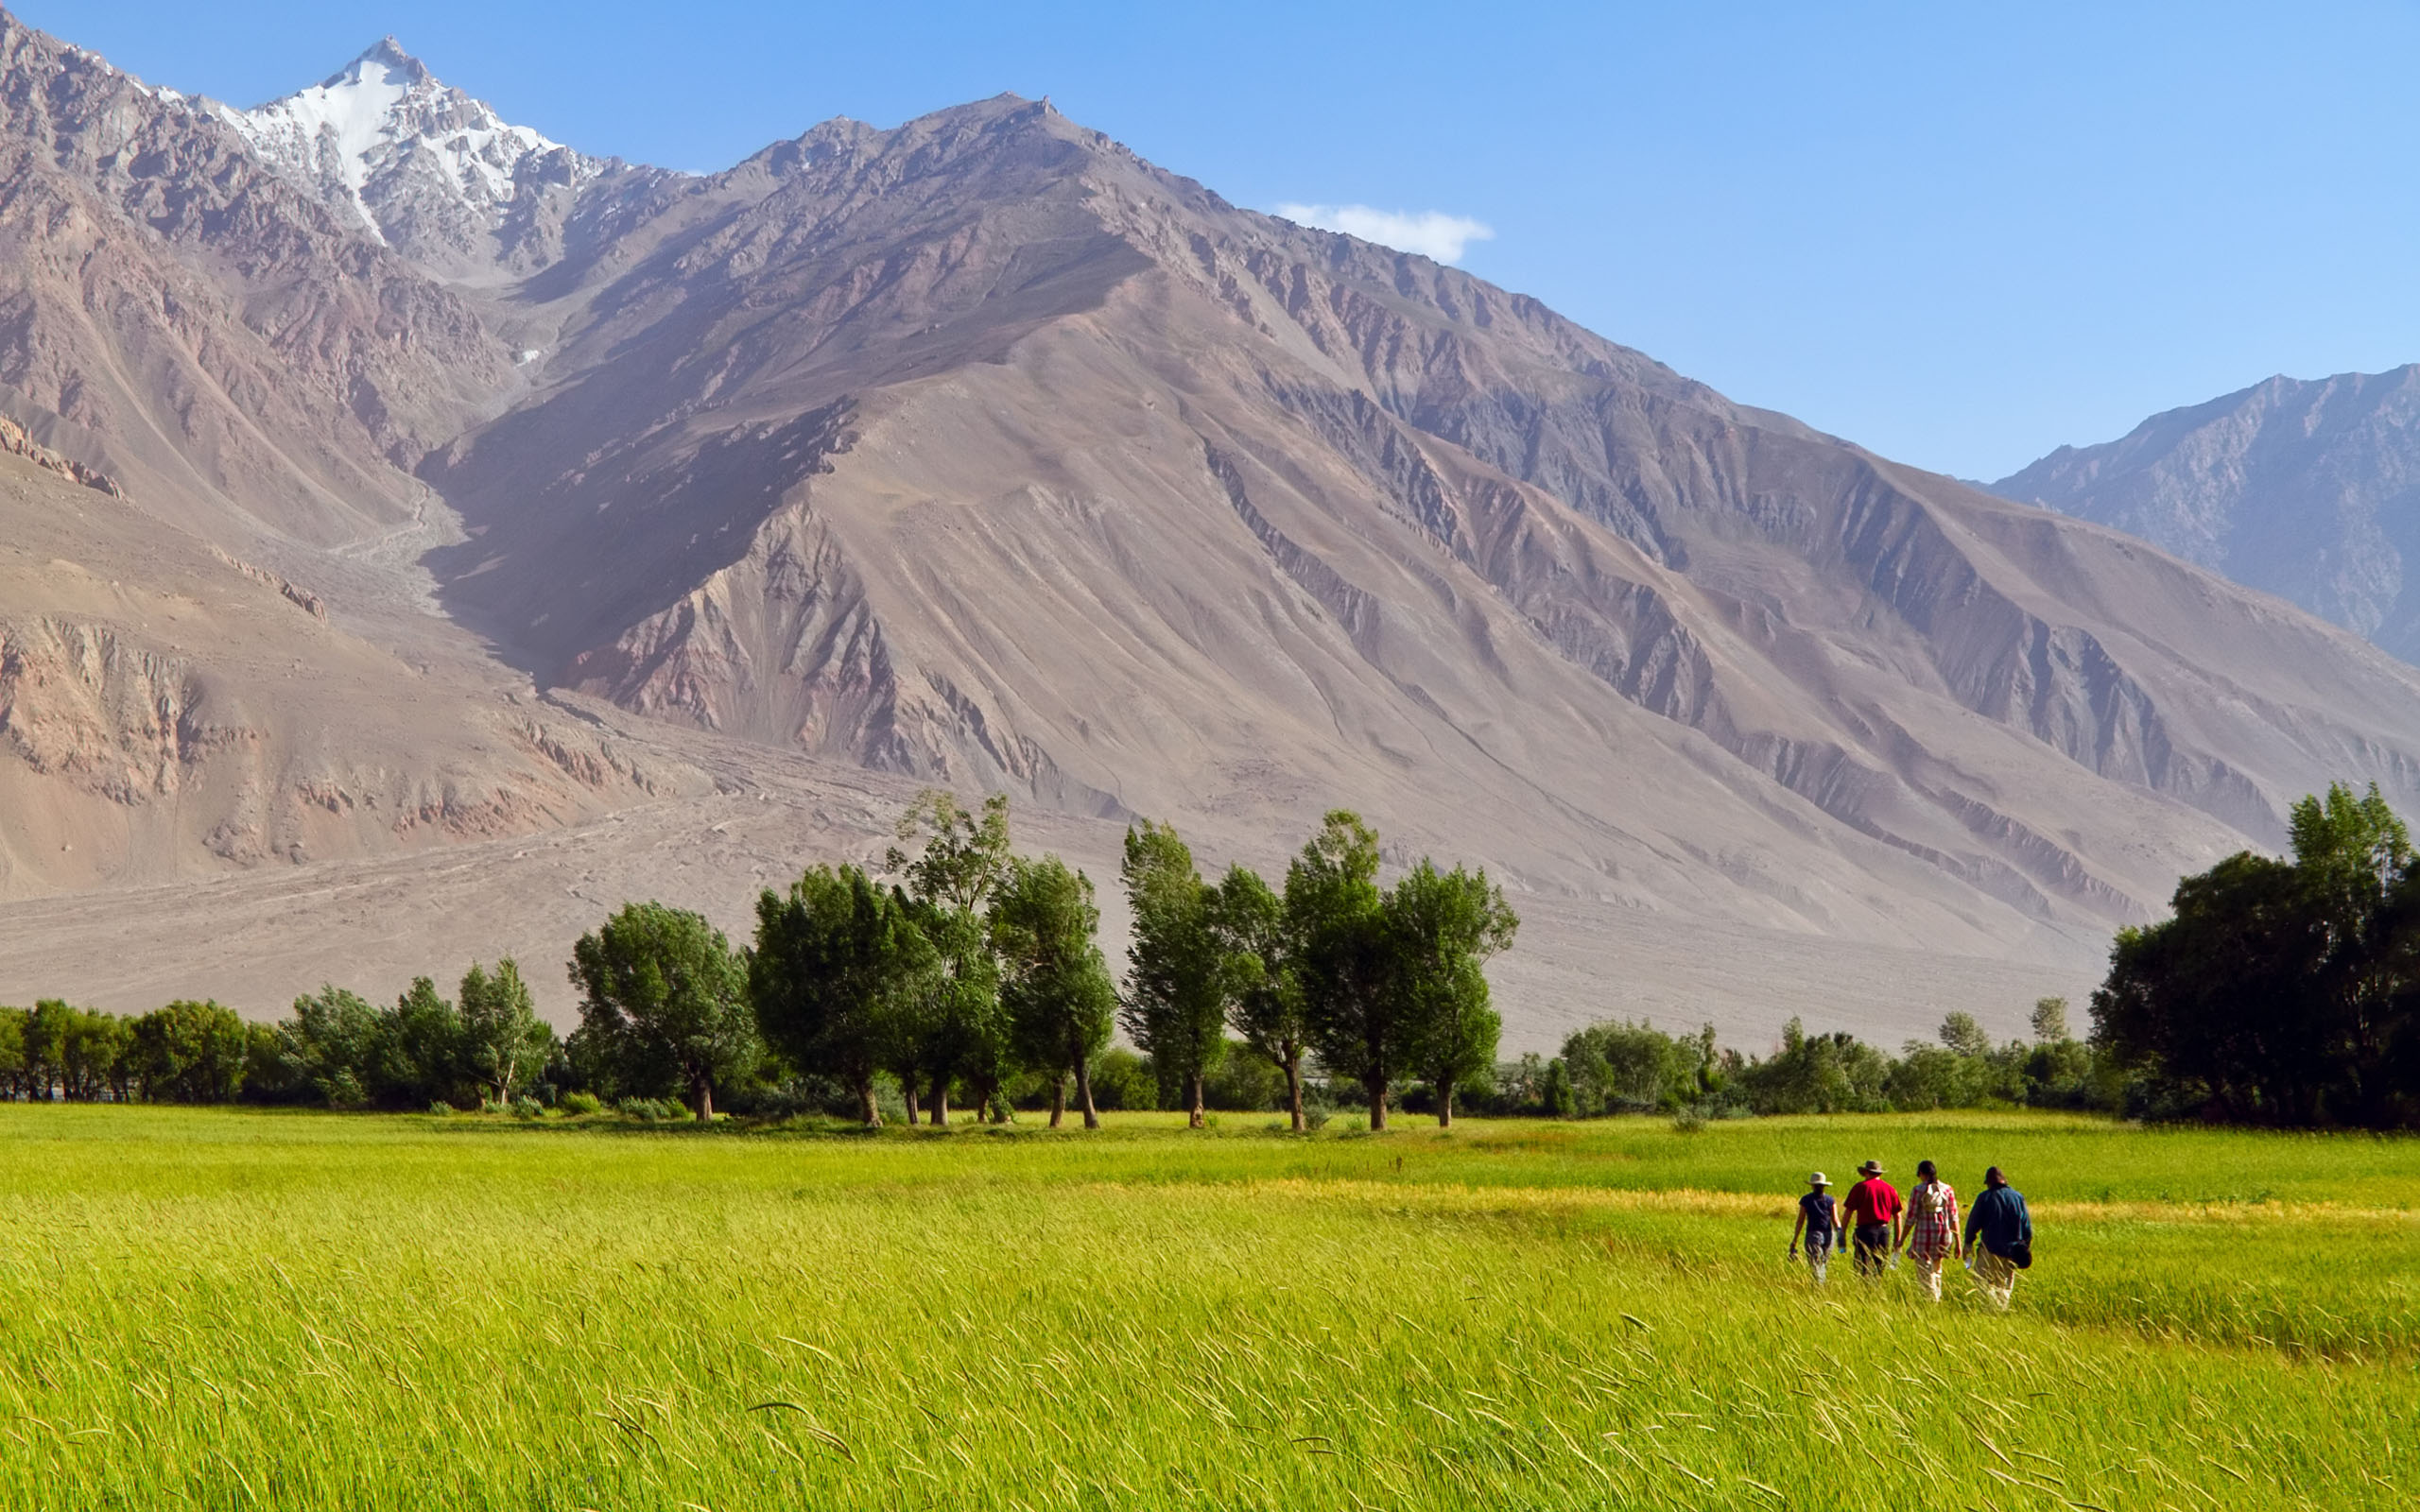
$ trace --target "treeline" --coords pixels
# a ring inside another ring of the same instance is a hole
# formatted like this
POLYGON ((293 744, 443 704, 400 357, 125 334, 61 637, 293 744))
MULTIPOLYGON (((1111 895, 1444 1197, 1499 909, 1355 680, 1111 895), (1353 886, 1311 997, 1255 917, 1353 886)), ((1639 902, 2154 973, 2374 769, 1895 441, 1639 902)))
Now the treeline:
POLYGON ((947 1124, 954 1100, 993 1118, 1044 1088, 1054 1126, 1072 1109, 1097 1127, 1102 1068, 1119 1070, 1118 1103, 1168 1103, 1201 1123, 1213 1088, 1236 1082, 1230 1057, 1255 1062, 1284 1086, 1283 1103, 1297 1129, 1310 1121, 1305 1067, 1358 1088, 1374 1127, 1385 1127, 1391 1090, 1409 1076, 1434 1087, 1440 1119, 1449 1121, 1457 1090, 1492 1079, 1499 1027, 1481 967, 1511 941, 1517 920, 1486 875, 1422 861, 1391 887, 1380 887, 1378 836, 1353 813, 1332 812, 1275 888, 1244 867, 1206 880, 1175 830, 1147 821, 1128 831, 1120 873, 1133 922, 1122 985, 1100 952, 1093 882, 1057 858, 1012 855, 1005 798, 970 812, 945 793, 928 793, 910 810, 900 837, 922 847, 890 851, 885 881, 854 865, 814 867, 784 892, 761 895, 752 946, 736 950, 700 917, 654 903, 630 905, 578 943, 572 967, 582 1021, 564 1047, 572 1079, 605 1095, 678 1093, 700 1119, 712 1116, 717 1094, 769 1063, 805 1086, 834 1087, 862 1123, 882 1123, 885 1089, 895 1088, 908 1119, 947 1124), (1122 1062, 1109 1042, 1121 1026, 1147 1059, 1122 1062))
POLYGON ((2281 1126, 2420 1127, 2420 872, 2406 828, 2373 784, 2361 796, 2340 784, 2296 804, 2290 816, 2290 860, 2241 852, 2179 883, 2168 921, 2120 932, 2093 1007, 2096 1047, 2122 1070, 2144 1114, 2281 1126))
POLYGON ((1605 1022, 1573 1033, 1551 1060, 1532 1056, 1499 1069, 1488 1111, 1569 1118, 1651 1111, 1704 1117, 1807 1113, 1909 1111, 2013 1105, 2078 1108, 2115 1108, 2124 1094, 2107 1063, 2070 1033, 2065 999, 2039 999, 2031 1016, 2033 1038, 1995 1043, 1971 1014, 1948 1013, 1934 1041, 1908 1040, 1895 1057, 1847 1033, 1811 1034, 1792 1019, 1772 1055, 1754 1058, 1718 1043, 1711 1025, 1693 1035, 1671 1035, 1644 1022, 1605 1022))
POLYGON ((737 948, 700 915, 654 902, 630 904, 577 941, 567 971, 579 995, 579 1026, 559 1043, 511 960, 469 969, 451 1001, 426 977, 387 1007, 333 986, 299 999, 276 1025, 250 1024, 217 1003, 179 1003, 132 1020, 46 1002, 30 1010, 0 1010, 0 1091, 21 1098, 287 1103, 390 1109, 562 1102, 583 1109, 613 1103, 655 1114, 675 1098, 700 1121, 722 1108, 759 1113, 837 1111, 872 1125, 895 1116, 948 1124, 954 1103, 1003 1120, 1012 1106, 1046 1106, 1055 1126, 1072 1107, 1093 1127, 1101 1108, 1184 1107, 1198 1125, 1210 1108, 1275 1104, 1302 1129, 1349 1089, 1378 1128, 1413 1080, 1443 1123, 1465 1090, 1493 1104, 1499 1027, 1482 965, 1512 940, 1517 919, 1486 874, 1421 861, 1391 886, 1380 886, 1378 836, 1353 813, 1332 812, 1275 887, 1244 867, 1206 880, 1174 829, 1146 821, 1128 832, 1120 874, 1133 920, 1122 982, 1102 955, 1093 882, 1055 856, 1012 855, 1005 798, 972 812, 938 791, 914 803, 878 877, 855 865, 811 868, 785 891, 761 894, 753 941, 737 948), (1111 1046, 1121 1026, 1137 1050, 1111 1046))
POLYGON ((296 1000, 290 1016, 273 1026, 251 1022, 216 1002, 180 1001, 131 1018, 44 1000, 29 1009, 0 1007, 0 1095, 24 1100, 293 1104, 397 1109, 506 1102, 544 1077, 560 1057, 554 1032, 537 1014, 515 964, 507 958, 491 971, 475 964, 462 977, 457 1000, 446 1000, 429 978, 421 978, 389 1007, 375 1007, 352 992, 332 988, 296 1000))

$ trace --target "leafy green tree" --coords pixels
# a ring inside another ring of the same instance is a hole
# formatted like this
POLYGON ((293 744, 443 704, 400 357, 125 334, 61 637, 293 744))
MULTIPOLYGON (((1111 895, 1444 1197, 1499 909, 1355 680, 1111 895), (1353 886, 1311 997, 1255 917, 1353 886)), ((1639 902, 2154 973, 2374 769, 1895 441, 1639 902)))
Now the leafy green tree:
POLYGON ((1886 1055, 1845 1033, 1809 1035, 1796 1017, 1785 1026, 1783 1045, 1775 1057, 1749 1063, 1736 1074, 1735 1082, 1754 1111, 1761 1113, 1795 1113, 1888 1110, 1886 1086, 1893 1064, 1886 1055))
POLYGON ((349 1108, 368 1105, 382 1056, 382 1032, 378 1010, 354 992, 324 985, 319 993, 296 998, 290 1015, 276 1027, 280 1043, 299 1080, 312 1089, 318 1101, 333 1108, 349 1108))
POLYGON ((1306 1128, 1302 1060, 1311 1042, 1311 1027, 1303 992, 1293 974, 1292 954, 1283 900, 1254 871, 1233 866, 1219 885, 1213 912, 1216 927, 1234 975, 1231 1019, 1246 1046, 1272 1063, 1285 1075, 1285 1105, 1294 1132, 1306 1128))
POLYGON ((989 926, 992 948, 1002 964, 1003 996, 1022 1060, 1050 1074, 1053 1089, 1049 1123, 1055 1128, 1063 1123, 1067 1080, 1072 1074, 1085 1128, 1099 1127, 1090 1074, 1092 1060, 1108 1044, 1116 1005, 1115 987, 1097 940, 1098 915, 1090 880, 1052 855, 1036 862, 1012 859, 992 900, 989 926))
POLYGON ((419 1108, 457 1099, 467 1077, 463 1068, 461 1020, 455 1004, 441 996, 431 978, 421 976, 387 1009, 378 1014, 373 1054, 368 1069, 372 1099, 388 1108, 419 1108))
POLYGON ((133 1056, 144 1095, 150 1100, 208 1104, 233 1102, 241 1092, 249 1050, 249 1035, 240 1015, 217 1003, 179 1000, 138 1018, 132 1027, 133 1056))
POLYGON ((1128 1033, 1151 1058, 1165 1085, 1178 1089, 1192 1127, 1202 1126, 1205 1077, 1226 1050, 1225 1028, 1237 975, 1217 925, 1213 893, 1197 871, 1189 849, 1172 828, 1147 820, 1128 830, 1121 874, 1132 918, 1128 987, 1118 1018, 1128 1033))
POLYGON ((1511 945, 1518 919, 1483 870, 1441 872, 1425 857, 1387 893, 1382 914, 1388 964, 1383 988, 1392 1001, 1390 1016, 1407 1028, 1407 1061, 1433 1090, 1440 1126, 1451 1125, 1456 1088, 1492 1076, 1502 1022, 1492 1006, 1483 963, 1511 945))
POLYGON ((927 1115, 936 1126, 949 1123, 949 1087, 962 1078, 973 1090, 978 1109, 991 1105, 1013 1063, 1013 1034, 1000 999, 998 965, 990 950, 982 914, 1010 860, 1009 803, 1005 794, 987 797, 979 816, 964 808, 952 794, 933 788, 920 795, 899 823, 900 840, 924 839, 917 854, 894 846, 887 854, 886 866, 903 878, 917 925, 938 952, 942 968, 925 997, 904 1017, 890 1065, 910 1090, 922 1081, 929 1090, 927 1115))
POLYGON ((26 1050, 26 1032, 29 1012, 20 1007, 0 1006, 0 1097, 30 1097, 28 1065, 26 1050))
POLYGON ((882 1123, 874 1084, 891 1045, 917 1005, 932 997, 943 969, 938 953, 914 921, 913 910, 899 890, 883 888, 855 866, 815 868, 803 874, 783 896, 766 889, 758 900, 756 943, 749 964, 750 996, 761 1037, 799 1072, 834 1078, 851 1091, 867 1127, 882 1123))
POLYGON ((458 988, 459 1050, 461 1067, 500 1105, 510 1103, 513 1093, 542 1072, 556 1045, 553 1028, 536 1015, 532 997, 512 958, 504 957, 492 974, 476 962, 466 972, 458 988))
POLYGON ((1578 1108, 1572 1080, 1564 1061, 1560 1057, 1547 1061, 1540 1090, 1540 1102, 1546 1116, 1555 1119, 1569 1119, 1577 1113, 1578 1108))
POLYGON ((2113 1105, 2113 1100, 2090 1048, 2074 1038, 2069 1027, 2066 1000, 2061 996, 2038 999, 2029 1020, 2035 1040, 2024 1050, 2021 1065, 2026 1099, 2037 1106, 2073 1108, 2113 1105))
POLYGON ((1953 1055, 1980 1058, 1989 1056, 1993 1049, 1992 1040, 1972 1014, 1960 1010, 1946 1015, 1938 1032, 1938 1040, 1953 1055))
POLYGON ((2054 1044, 2071 1040, 2066 998, 2058 996, 2047 996, 2037 1000, 2030 1015, 2030 1025, 2036 1044, 2054 1044))
POLYGON ((1884 1097, 1894 1110, 1910 1111, 1976 1106, 1982 1099, 1980 1073, 1989 1070, 1979 1057, 1967 1056, 1941 1044, 1910 1041, 1904 1045, 1901 1057, 1889 1068, 1884 1084, 1884 1097))
POLYGON ((2121 932, 2113 949, 2110 972, 2093 999, 2095 1076, 2125 1075, 2134 1112, 2298 1125, 2354 1124, 2380 1126, 2420 1124, 2420 879, 2406 829, 2374 786, 2361 796, 2340 784, 2293 805, 2290 861, 2240 853, 2178 884, 2169 920, 2121 932))
POLYGON ((1089 1077, 1098 1107, 1108 1110, 1150 1111, 1159 1108, 1157 1093, 1158 1078, 1148 1058, 1127 1048, 1112 1045, 1096 1056, 1089 1077))
POLYGON ((1702 1040, 1678 1038, 1655 1029, 1650 1022, 1607 1022, 1589 1025, 1566 1037, 1562 1051, 1581 1113, 1672 1108, 1696 1099, 1702 1092, 1702 1074, 1707 1052, 1702 1040))
POLYGON ((1390 990, 1391 952, 1384 897, 1375 881, 1380 858, 1377 836, 1356 814, 1341 809, 1328 814, 1322 828, 1289 867, 1284 895, 1287 932, 1315 1051, 1329 1074, 1360 1083, 1369 1109, 1369 1126, 1374 1131, 1386 1128, 1388 1089, 1410 1057, 1416 1025, 1403 1017, 1407 996, 1390 990))
POLYGON ((1205 1107, 1215 1110, 1244 1112, 1284 1110, 1289 1094, 1280 1067, 1268 1057, 1253 1053, 1248 1044, 1236 1039, 1205 1080, 1204 1091, 1205 1107))
POLYGON ((36 1098, 47 1100, 55 1088, 60 1097, 72 1101, 96 1101, 110 1088, 130 1042, 130 1033, 123 1022, 106 1013, 79 1008, 60 999, 39 1000, 25 1022, 22 1036, 26 1074, 36 1098))
POLYGON ((248 1021, 245 1025, 244 1068, 240 1096, 247 1103, 276 1106, 292 1105, 316 1100, 316 1090, 302 1077, 300 1068, 286 1053, 278 1026, 248 1021))
POLYGON ((671 1087, 685 1091, 698 1122, 712 1120, 714 1087, 733 1082, 753 1066, 760 1052, 747 998, 747 968, 721 935, 700 915, 651 902, 628 904, 597 929, 579 937, 568 969, 571 981, 581 993, 582 1032, 591 1032, 627 1084, 652 1095, 671 1087))

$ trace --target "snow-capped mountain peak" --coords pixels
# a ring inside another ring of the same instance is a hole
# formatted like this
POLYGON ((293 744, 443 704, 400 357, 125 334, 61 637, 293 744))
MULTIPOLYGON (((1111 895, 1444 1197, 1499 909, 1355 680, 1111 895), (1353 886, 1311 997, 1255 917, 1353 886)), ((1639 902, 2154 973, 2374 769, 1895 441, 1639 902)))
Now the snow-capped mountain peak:
POLYGON ((494 255, 491 238, 506 225, 517 203, 557 186, 575 188, 603 166, 527 128, 506 123, 490 106, 442 83, 390 35, 320 83, 249 112, 219 106, 219 112, 274 168, 376 237, 430 262, 486 261, 494 255))

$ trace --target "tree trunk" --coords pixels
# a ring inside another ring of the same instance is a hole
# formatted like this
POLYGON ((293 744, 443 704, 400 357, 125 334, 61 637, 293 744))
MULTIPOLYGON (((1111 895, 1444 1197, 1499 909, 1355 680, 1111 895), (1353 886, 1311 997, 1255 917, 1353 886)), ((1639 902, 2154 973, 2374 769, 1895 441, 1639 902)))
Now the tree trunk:
POLYGON ((1305 1122, 1299 1050, 1289 1049, 1284 1066, 1288 1080, 1288 1103, 1292 1132, 1305 1131, 1305 1122))
POLYGON ((1453 1109, 1452 1101, 1455 1089, 1455 1083, 1449 1079, 1440 1083, 1434 1083, 1437 1089, 1439 1127, 1449 1127, 1453 1120, 1453 1109))
POLYGON ((1201 1128, 1204 1126, 1204 1076, 1197 1070, 1188 1076, 1188 1127, 1201 1128))
POLYGON ((1079 1057, 1075 1069, 1079 1105, 1082 1112, 1084 1128, 1098 1129, 1100 1124, 1093 1095, 1088 1061, 1079 1057))
POLYGON ((919 1096, 911 1078, 901 1077, 908 1124, 911 1126, 918 1123, 922 1115, 919 1096))
POLYGON ((880 1127, 882 1121, 873 1079, 869 1076, 859 1081, 857 1088, 862 1119, 867 1127, 880 1127))
POLYGON ((1386 1130, 1387 1125, 1386 1091, 1388 1078, 1382 1074, 1374 1074, 1363 1078, 1369 1109, 1368 1120, 1370 1129, 1374 1132, 1386 1130))
POLYGON ((947 1094, 948 1079, 946 1074, 935 1076, 932 1087, 929 1108, 929 1123, 931 1126, 946 1126, 949 1122, 948 1098, 947 1094))
POLYGON ((1065 1108, 1066 1094, 1066 1074, 1063 1071, 1054 1077, 1048 1126, 1055 1129, 1061 1126, 1065 1108))
POLYGON ((710 1123, 714 1116, 710 1079, 700 1075, 693 1082, 695 1118, 698 1123, 710 1123))

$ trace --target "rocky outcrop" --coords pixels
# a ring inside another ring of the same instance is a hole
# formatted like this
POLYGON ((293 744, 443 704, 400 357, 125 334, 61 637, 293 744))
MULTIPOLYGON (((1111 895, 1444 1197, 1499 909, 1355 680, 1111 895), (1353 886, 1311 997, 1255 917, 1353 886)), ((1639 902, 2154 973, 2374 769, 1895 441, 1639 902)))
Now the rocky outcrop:
POLYGON ((127 806, 178 794, 208 758, 261 733, 236 716, 215 711, 203 679, 186 660, 130 644, 110 628, 44 617, 20 624, 0 623, 0 741, 32 769, 127 806))
POLYGON ((14 455, 81 486, 121 500, 126 498, 125 491, 112 477, 76 460, 62 456, 34 442, 23 427, 5 416, 0 416, 0 455, 14 455))

